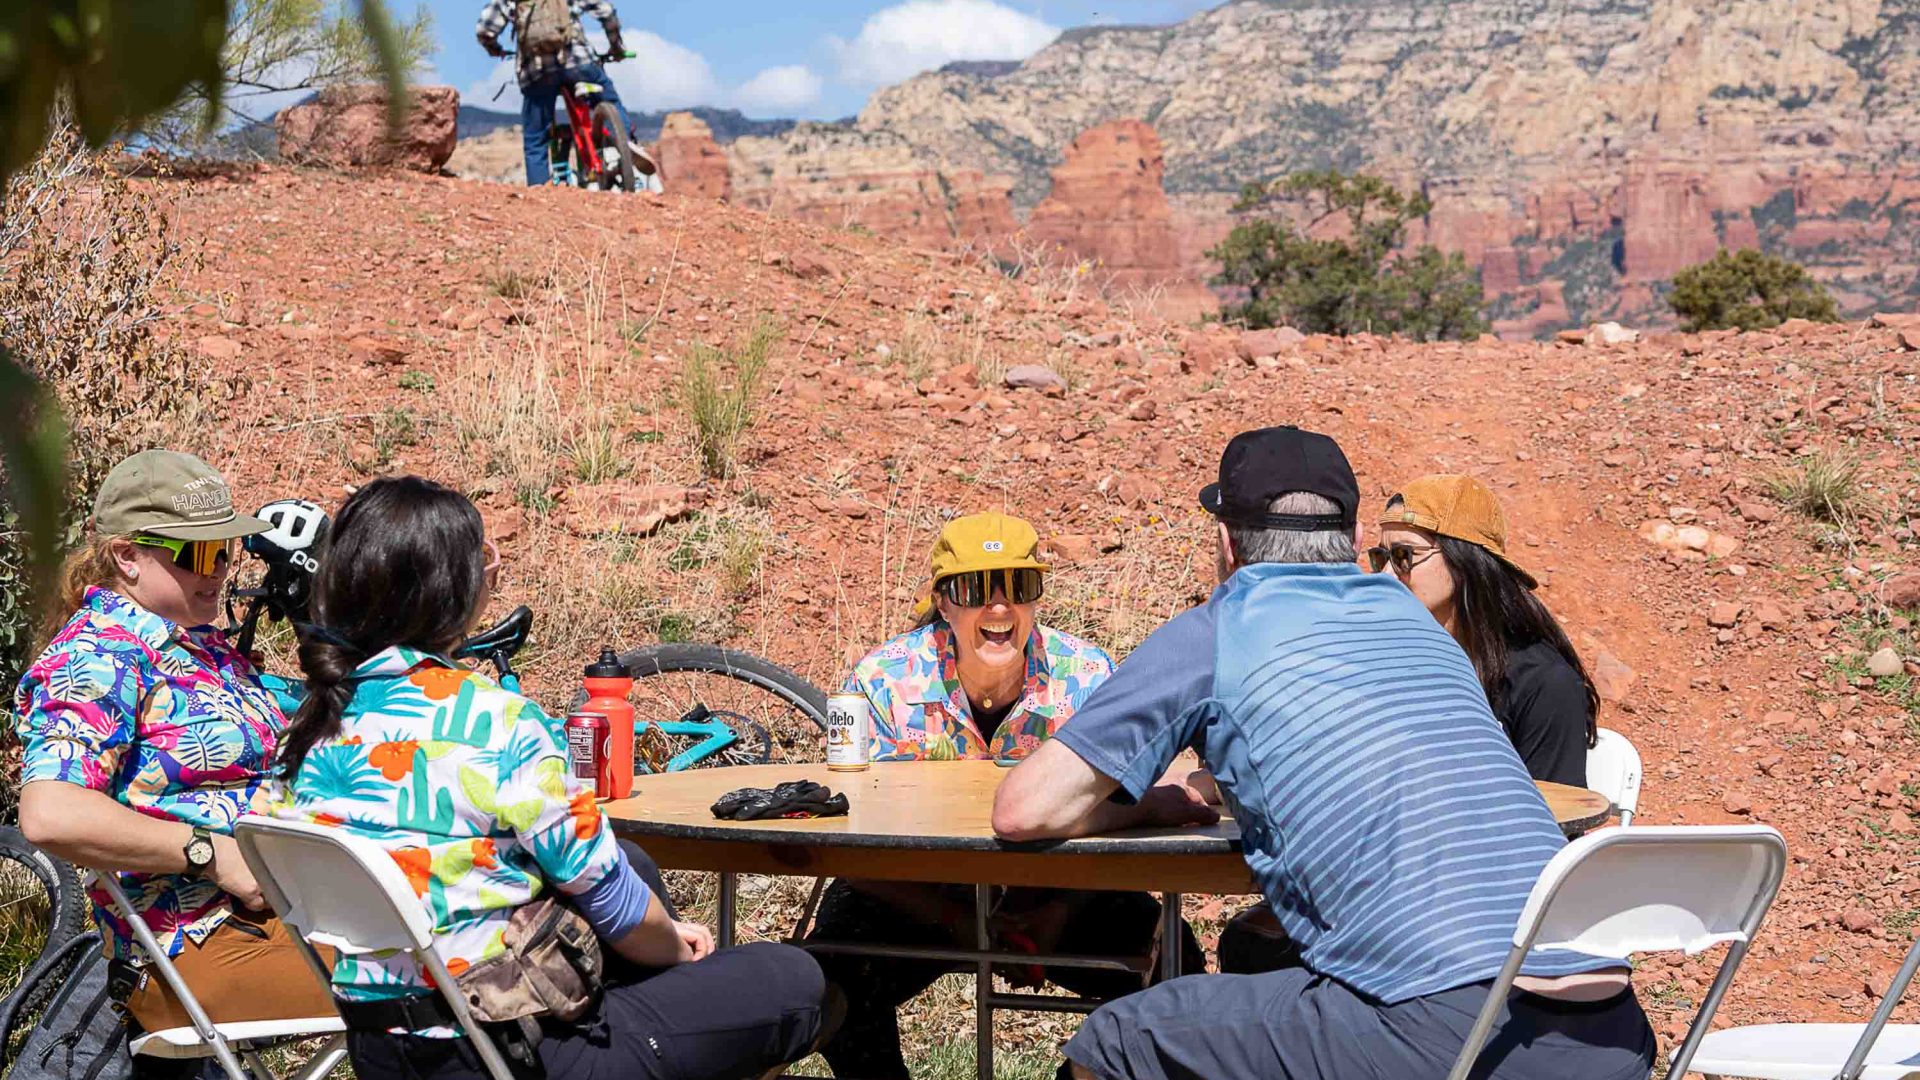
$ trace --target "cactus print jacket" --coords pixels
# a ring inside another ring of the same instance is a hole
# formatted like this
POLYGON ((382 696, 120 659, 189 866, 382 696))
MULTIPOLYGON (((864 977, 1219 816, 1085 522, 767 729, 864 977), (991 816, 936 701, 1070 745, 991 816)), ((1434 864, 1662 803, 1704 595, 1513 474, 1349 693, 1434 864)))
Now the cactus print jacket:
POLYGON ((959 680, 953 635, 944 620, 938 620, 890 640, 860 661, 846 679, 842 692, 864 694, 873 708, 874 718, 871 758, 876 761, 1023 758, 1071 717, 1096 687, 1112 674, 1114 664, 1105 651, 1070 634, 1037 624, 1025 648, 1028 662, 1022 697, 993 731, 980 731, 959 680))
MULTIPOLYGON (((81 606, 22 678, 15 697, 16 731, 24 746, 22 784, 53 779, 100 791, 140 813, 229 833, 264 781, 285 720, 251 664, 213 627, 184 628, 152 613, 114 591, 89 588, 81 606)), ((178 955, 188 942, 201 943, 231 912, 231 899, 208 879, 184 875, 124 873, 119 883, 169 956, 178 955)), ((97 924, 108 930, 114 955, 129 958, 135 949, 129 925, 112 910, 105 891, 92 893, 97 924)))
MULTIPOLYGON (((290 785, 275 778, 265 793, 270 813, 282 818, 338 827, 379 842, 404 871, 435 922, 435 949, 454 975, 501 950, 511 912, 551 887, 571 895, 588 890, 619 864, 615 839, 594 797, 571 777, 563 730, 533 703, 480 675, 413 649, 394 647, 373 657, 356 669, 356 688, 337 736, 314 745, 290 785)), ((333 972, 334 992, 350 1000, 369 1000, 429 992, 425 974, 403 954, 340 957, 333 972)), ((421 1034, 453 1035, 451 1030, 435 1029, 421 1034)))

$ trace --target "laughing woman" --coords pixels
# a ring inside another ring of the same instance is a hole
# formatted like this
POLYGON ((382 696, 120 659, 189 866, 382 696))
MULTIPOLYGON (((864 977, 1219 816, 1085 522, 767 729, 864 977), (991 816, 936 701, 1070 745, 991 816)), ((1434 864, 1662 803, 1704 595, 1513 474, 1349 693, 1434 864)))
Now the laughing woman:
MULTIPOLYGON (((866 697, 873 711, 872 759, 890 761, 1023 758, 1061 727, 1114 668, 1100 648, 1036 621, 1048 567, 1038 558, 1038 535, 1028 522, 993 512, 954 519, 942 530, 931 555, 932 594, 921 603, 917 628, 880 646, 855 666, 842 690, 866 697)), ((1009 888, 995 905, 994 924, 1000 947, 1054 953, 1144 954, 1153 942, 1159 907, 1147 894, 1009 888)), ((959 964, 821 954, 822 971, 848 996, 847 1021, 822 1051, 837 1076, 892 1080, 907 1077, 895 1009, 959 964)), ((813 941, 848 941, 951 948, 970 944, 974 902, 971 888, 845 880, 834 882, 823 898, 813 941)), ((1044 976, 1079 994, 1112 997, 1142 988, 1139 975, 1049 967, 1044 976)), ((1190 932, 1185 935, 1185 970, 1198 971, 1204 959, 1190 932)))

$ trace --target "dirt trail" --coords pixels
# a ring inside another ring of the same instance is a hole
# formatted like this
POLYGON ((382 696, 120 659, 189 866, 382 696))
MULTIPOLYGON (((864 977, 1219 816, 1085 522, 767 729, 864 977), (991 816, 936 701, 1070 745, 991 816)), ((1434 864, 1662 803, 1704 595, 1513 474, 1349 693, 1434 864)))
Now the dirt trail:
MULTIPOLYGON (((269 169, 237 180, 172 186, 183 233, 204 238, 204 262, 166 328, 184 347, 249 375, 245 393, 212 409, 203 447, 236 477, 246 499, 301 494, 328 502, 379 470, 423 471, 473 491, 509 559, 503 603, 535 599, 550 616, 527 671, 534 687, 563 687, 586 646, 680 630, 766 652, 822 683, 903 622, 931 533, 944 514, 1004 505, 1039 522, 1062 563, 1043 617, 1123 649, 1210 586, 1211 532, 1193 500, 1234 431, 1289 422, 1335 434, 1354 458, 1370 519, 1397 484, 1427 471, 1471 471, 1495 485, 1514 520, 1516 556, 1547 583, 1543 595, 1609 685, 1602 723, 1632 737, 1647 762, 1643 822, 1767 821, 1787 833, 1795 859, 1781 903, 1722 1015, 1731 1021, 1862 1017, 1920 917, 1910 678, 1863 679, 1862 656, 1881 634, 1912 656, 1905 618, 1882 605, 1883 580, 1916 561, 1906 517, 1916 484, 1917 355, 1890 328, 1789 327, 1776 334, 1661 336, 1619 346, 1310 339, 1248 362, 1235 354, 1236 334, 1166 325, 1139 305, 1098 301, 1079 274, 1033 267, 1021 278, 859 235, 674 198, 594 196, 417 177, 360 178, 269 169), (703 481, 674 383, 695 344, 726 345, 763 314, 781 321, 768 396, 745 441, 740 476, 703 481), (1759 492, 1763 480, 1814 449, 1858 460, 1870 513, 1844 537, 1823 534, 1759 492), (1707 529, 1717 557, 1666 551, 1639 535, 1648 521, 1707 529), (1003 386, 996 372, 1017 363, 1050 366, 1069 386, 1057 395, 1003 386), (630 527, 651 509, 670 520, 642 537, 630 527)), ((1665 1036, 1704 988, 1706 963, 1648 962, 1637 978, 1665 1036)))

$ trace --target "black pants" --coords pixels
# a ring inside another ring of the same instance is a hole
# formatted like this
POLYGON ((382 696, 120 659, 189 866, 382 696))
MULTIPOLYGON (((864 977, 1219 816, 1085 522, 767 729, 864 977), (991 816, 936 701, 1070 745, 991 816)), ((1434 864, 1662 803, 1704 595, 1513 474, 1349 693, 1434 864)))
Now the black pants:
MULTIPOLYGON (((816 956, 828 982, 839 987, 848 999, 845 1023, 821 1051, 837 1077, 865 1080, 908 1080, 909 1074, 902 1054, 896 1009, 945 974, 971 968, 947 962, 821 953, 816 956)), ((1071 911, 1058 941, 1045 951, 1065 954, 1142 955, 1150 949, 1158 928, 1160 904, 1147 894, 1017 888, 1004 891, 1001 910, 1029 910, 1051 901, 1066 901, 1071 911)), ((928 912, 907 911, 837 880, 824 893, 815 928, 807 942, 834 941, 936 947, 972 947, 976 942, 972 930, 955 931, 928 919, 928 912)), ((1084 997, 1116 998, 1142 989, 1146 982, 1135 972, 1051 967, 1044 970, 1047 980, 1084 997)), ((1204 955, 1190 928, 1183 926, 1183 972, 1204 972, 1204 955)), ((952 887, 949 894, 972 906, 971 887, 952 887)), ((950 887, 928 886, 929 894, 950 887)))
MULTIPOLYGON (((538 1051, 547 1076, 556 1080, 744 1080, 809 1054, 821 1027, 824 984, 819 967, 807 953, 792 946, 763 942, 722 950, 701 961, 662 969, 640 969, 609 951, 607 984, 597 1011, 573 1025, 547 1021, 538 1051)), ((486 1068, 468 1039, 435 1039, 367 1032, 349 1032, 347 1049, 359 1077, 400 1077, 409 1080, 462 1080, 487 1077, 486 1068)), ((623 843, 631 863, 672 914, 665 887, 652 861, 635 846, 623 843)))

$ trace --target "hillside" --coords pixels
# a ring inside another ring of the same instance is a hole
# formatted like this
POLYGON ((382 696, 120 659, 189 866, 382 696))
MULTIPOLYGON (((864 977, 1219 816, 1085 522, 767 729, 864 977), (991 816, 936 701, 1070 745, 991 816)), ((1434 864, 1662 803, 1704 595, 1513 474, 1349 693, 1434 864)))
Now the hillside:
MULTIPOLYGON (((1809 264, 1855 315, 1920 294, 1920 0, 1832 3, 1804 0, 1625 0, 1236 0, 1172 26, 1073 29, 1021 65, 955 66, 878 91, 840 142, 903 147, 932 170, 972 169, 1007 179, 1022 212, 1043 200, 1066 147, 1087 128, 1117 119, 1147 120, 1165 145, 1167 183, 1195 254, 1229 229, 1228 202, 1240 185, 1307 168, 1366 169, 1429 192, 1437 204, 1424 234, 1480 266, 1504 336, 1532 336, 1606 317, 1655 326, 1667 320, 1659 295, 1673 272, 1723 247, 1760 246, 1809 264)), ((815 172, 867 174, 872 153, 861 149, 809 159, 815 172)), ((747 143, 737 173, 781 155, 747 143)), ((1186 269, 1190 277, 1206 273, 1197 253, 1186 269)))
MULTIPOLYGON (((1729 1021, 1863 1018, 1920 919, 1920 783, 1910 676, 1869 677, 1865 655, 1886 642, 1916 671, 1911 606, 1920 467, 1906 450, 1920 434, 1920 326, 1790 326, 1775 334, 1658 335, 1617 346, 1489 342, 1421 347, 1372 337, 1309 340, 1243 361, 1231 331, 1187 329, 1088 297, 1072 274, 1011 279, 979 264, 705 200, 533 190, 410 174, 371 178, 267 168, 229 180, 170 185, 179 230, 204 240, 166 331, 180 345, 248 375, 245 391, 216 407, 197 447, 230 473, 244 502, 299 495, 330 503, 381 470, 421 471, 473 492, 506 559, 499 607, 532 602, 541 621, 524 669, 537 697, 563 703, 590 648, 651 640, 668 628, 762 652, 824 684, 905 622, 933 532, 948 514, 1001 506, 1035 519, 1058 557, 1041 617, 1123 652, 1210 588, 1212 527, 1193 501, 1230 434, 1253 423, 1294 422, 1338 436, 1356 463, 1370 517, 1400 482, 1427 471, 1470 470, 1495 484, 1515 521, 1516 548, 1604 685, 1603 725, 1628 733, 1647 759, 1642 822, 1767 821, 1787 833, 1795 856, 1783 896, 1722 1014, 1729 1021), (704 481, 675 385, 694 344, 727 345, 763 316, 782 327, 736 479, 704 481), (1767 481, 1813 451, 1846 454, 1861 467, 1863 514, 1846 533, 1815 527, 1767 495, 1767 481), (1058 396, 1006 388, 997 375, 1017 363, 1047 364, 1068 384, 1058 396)), ((1707 965, 1644 963, 1635 977, 1664 1041, 1702 993, 1707 965)), ((1062 1020, 1001 1029, 1005 1040, 1057 1037, 1062 1020)), ((1193 897, 1204 930, 1217 932, 1221 903, 1193 897)))

